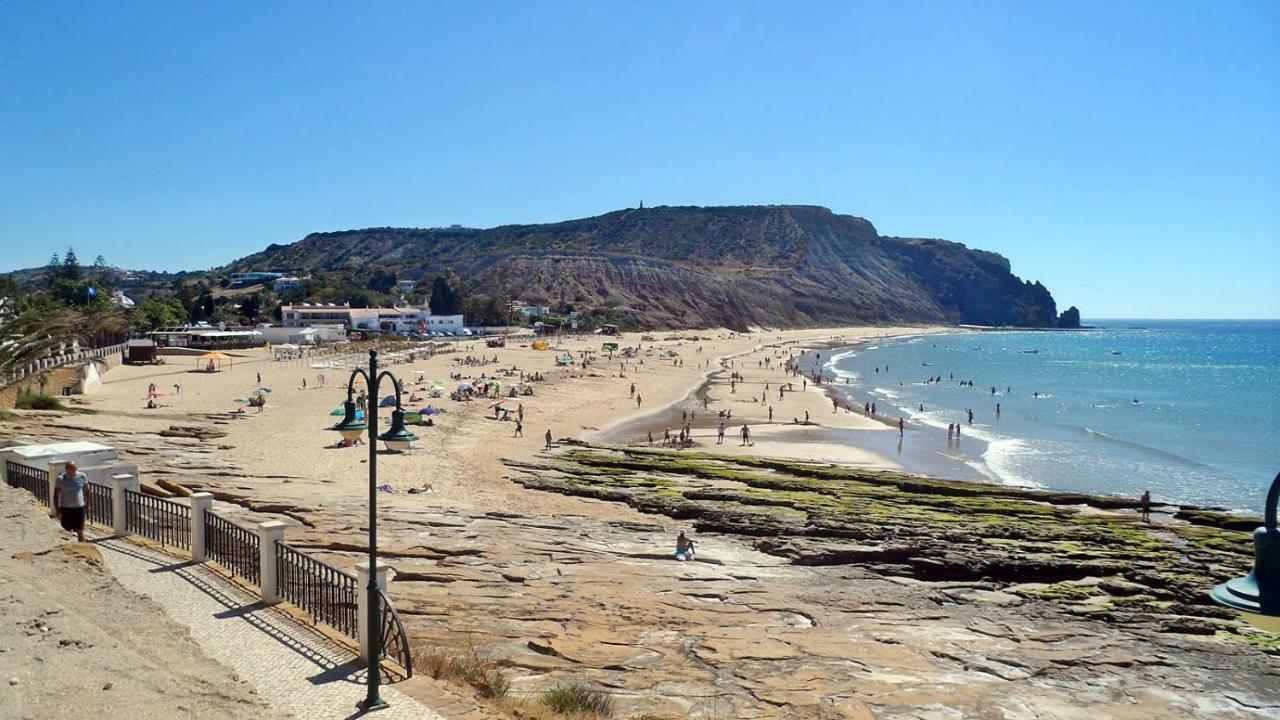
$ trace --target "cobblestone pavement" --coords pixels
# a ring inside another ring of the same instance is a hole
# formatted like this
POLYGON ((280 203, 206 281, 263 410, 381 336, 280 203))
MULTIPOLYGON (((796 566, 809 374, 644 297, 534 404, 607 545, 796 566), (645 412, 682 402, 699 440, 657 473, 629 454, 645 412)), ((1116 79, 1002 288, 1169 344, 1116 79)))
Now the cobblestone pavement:
MULTIPOLYGON (((306 720, 359 718, 358 704, 365 696, 363 664, 350 650, 279 609, 258 604, 258 598, 202 564, 192 564, 122 539, 103 539, 97 542, 108 567, 123 586, 154 599, 174 621, 189 628, 192 636, 208 656, 226 665, 254 685, 260 696, 273 707, 306 720)), ((378 720, 442 720, 442 716, 391 686, 382 685, 381 695, 391 707, 367 715, 378 720)))

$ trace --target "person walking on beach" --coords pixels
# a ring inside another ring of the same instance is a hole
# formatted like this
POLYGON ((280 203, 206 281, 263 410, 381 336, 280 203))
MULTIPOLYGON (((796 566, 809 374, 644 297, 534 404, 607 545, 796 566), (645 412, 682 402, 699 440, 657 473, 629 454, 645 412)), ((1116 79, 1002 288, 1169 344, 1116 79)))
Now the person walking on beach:
POLYGON ((64 466, 64 472, 57 477, 52 502, 54 509, 51 514, 58 519, 64 530, 75 532, 79 542, 84 542, 85 509, 88 503, 90 489, 86 475, 78 471, 76 462, 67 462, 64 466))
POLYGON ((833 405, 833 413, 839 412, 838 411, 838 402, 834 397, 832 401, 833 405))
POLYGON ((633 398, 634 397, 636 393, 636 387, 634 383, 630 383, 630 394, 633 398))
POLYGON ((640 407, 642 402, 642 397, 638 393, 635 397, 636 403, 638 408, 640 407))
POLYGON ((261 374, 259 371, 258 373, 256 373, 257 384, 261 386, 262 382, 261 374))
POLYGON ((518 418, 515 424, 515 429, 513 437, 523 437, 523 425, 522 421, 518 418))
POLYGON ((1150 490, 1145 490, 1140 499, 1140 510, 1143 521, 1150 524, 1151 498, 1150 490))
POLYGON ((750 442, 750 431, 748 426, 745 422, 741 429, 742 445, 747 446, 750 442))
POLYGON ((773 406, 769 406, 768 411, 768 420, 771 424, 773 421, 774 410, 773 406))
POLYGON ((551 430, 547 428, 545 435, 545 441, 546 449, 549 450, 552 448, 552 444, 553 440, 551 430))
POLYGON ((904 419, 900 416, 898 424, 899 429, 900 437, 904 437, 904 419))
POLYGON ((724 440, 725 432, 725 424, 723 421, 719 423, 717 431, 717 445, 722 445, 724 440))
POLYGON ((652 430, 648 431, 648 439, 647 437, 648 446, 652 447, 653 443, 653 435, 652 430))
POLYGON ((997 417, 999 417, 1001 412, 1001 404, 997 402, 996 406, 995 413, 997 417))
POLYGON ((877 413, 877 407, 875 403, 871 403, 871 415, 876 417, 877 413))
POLYGON ((947 437, 949 442, 952 438, 954 433, 954 424, 950 423, 948 425, 948 433, 947 437))

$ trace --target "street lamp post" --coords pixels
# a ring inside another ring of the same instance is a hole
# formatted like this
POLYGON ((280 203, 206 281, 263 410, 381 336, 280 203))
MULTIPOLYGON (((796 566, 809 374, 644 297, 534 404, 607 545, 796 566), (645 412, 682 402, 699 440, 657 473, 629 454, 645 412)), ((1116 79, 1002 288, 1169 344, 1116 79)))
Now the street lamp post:
POLYGON ((1256 529, 1253 535, 1255 550, 1254 568, 1248 576, 1230 580, 1214 588, 1211 592, 1212 598, 1220 604, 1241 612, 1247 621, 1264 630, 1280 633, 1280 530, 1277 526, 1277 506, 1280 502, 1280 474, 1276 475, 1268 494, 1265 509, 1264 526, 1256 529))
POLYGON ((369 480, 368 489, 369 513, 368 550, 369 582, 367 586, 367 694, 361 707, 365 712, 383 708, 388 705, 380 696, 380 659, 382 654, 380 624, 380 605, 377 565, 377 442, 380 439, 387 443, 389 451, 401 451, 418 438, 404 427, 404 415, 401 403, 401 382, 388 371, 378 372, 377 350, 370 350, 368 371, 358 368, 352 371, 349 380, 343 420, 331 428, 350 441, 357 440, 367 427, 369 434, 369 480), (395 390, 396 405, 393 414, 393 426, 386 434, 378 435, 379 386, 384 378, 390 380, 395 390), (355 403, 352 398, 357 377, 364 377, 368 393, 366 420, 362 421, 357 417, 355 403))

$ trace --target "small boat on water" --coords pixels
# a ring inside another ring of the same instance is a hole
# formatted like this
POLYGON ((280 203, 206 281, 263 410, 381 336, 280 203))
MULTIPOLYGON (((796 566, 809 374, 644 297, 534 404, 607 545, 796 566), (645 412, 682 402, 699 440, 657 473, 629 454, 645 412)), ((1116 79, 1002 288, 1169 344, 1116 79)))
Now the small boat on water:
POLYGON ((1112 350, 1111 355, 1116 356, 1122 355, 1122 352, 1120 351, 1113 351, 1112 350))
POLYGON ((1027 354, 1038 354, 1038 349, 1024 349, 1019 351, 1020 353, 1027 354))

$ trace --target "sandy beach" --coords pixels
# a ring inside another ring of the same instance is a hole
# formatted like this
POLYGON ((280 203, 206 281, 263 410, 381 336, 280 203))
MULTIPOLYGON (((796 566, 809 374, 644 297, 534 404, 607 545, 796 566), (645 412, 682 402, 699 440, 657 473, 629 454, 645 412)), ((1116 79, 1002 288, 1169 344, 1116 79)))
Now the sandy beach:
MULTIPOLYGON (((415 410, 430 405, 445 411, 433 417, 435 426, 412 428, 421 439, 410 454, 380 456, 380 480, 396 488, 388 502, 499 510, 528 509, 528 496, 502 479, 501 459, 528 459, 541 449, 547 429, 557 439, 619 439, 619 428, 634 428, 637 418, 654 431, 683 410, 695 412, 694 437, 697 446, 715 444, 716 411, 732 411, 722 451, 791 457, 819 457, 826 461, 895 468, 892 459, 850 446, 816 445, 822 427, 888 434, 888 427, 851 412, 834 413, 821 388, 789 376, 781 366, 788 355, 807 348, 930 331, 926 328, 877 327, 794 331, 740 335, 721 330, 679 334, 707 339, 641 341, 636 333, 622 338, 622 347, 640 345, 640 353, 621 370, 621 358, 609 362, 597 336, 567 340, 546 351, 532 350, 530 337, 498 350, 485 347, 483 342, 458 343, 457 351, 387 367, 423 400, 404 405, 415 410), (446 380, 448 390, 482 375, 508 382, 518 379, 502 371, 541 373, 545 380, 531 384, 536 394, 504 400, 510 410, 524 405, 524 438, 513 437, 516 422, 493 420, 492 399, 478 398, 468 403, 426 396, 434 380, 446 380), (584 371, 556 367, 555 357, 566 351, 578 359, 585 350, 597 357, 584 371), (753 447, 740 447, 738 432, 744 422, 750 424, 753 447), (707 407, 691 395, 710 377, 707 407), (746 378, 732 393, 725 377, 731 369, 746 378), (429 484, 435 492, 414 498, 403 491, 429 484), (789 424, 807 411, 815 424, 805 427, 789 424), (796 387, 777 400, 777 386, 788 381, 796 387), (489 359, 489 365, 466 365, 467 357, 489 359), (633 383, 642 401, 638 405, 629 393, 633 383), (775 408, 775 423, 767 423, 769 405, 775 408), (771 370, 757 365, 769 356, 771 370), (769 386, 766 405, 758 402, 769 386)), ((105 430, 140 430, 184 424, 240 409, 232 399, 249 395, 260 385, 271 388, 264 411, 248 408, 225 426, 226 460, 251 471, 247 490, 269 485, 271 495, 315 501, 364 492, 366 449, 333 447, 339 436, 327 429, 337 420, 329 414, 345 401, 347 370, 312 368, 313 359, 275 362, 269 350, 237 351, 231 368, 215 373, 195 372, 195 361, 172 357, 165 366, 123 366, 110 372, 101 390, 87 399, 99 415, 88 422, 105 430), (157 409, 145 410, 149 384, 164 392, 157 409)), ((545 512, 557 512, 555 499, 546 499, 545 512)), ((390 408, 381 408, 382 428, 390 419, 390 408)), ((637 431, 627 442, 642 442, 645 433, 637 431)), ((673 333, 652 333, 653 338, 672 337, 673 333)), ((357 355, 349 355, 346 362, 364 361, 357 355)))

